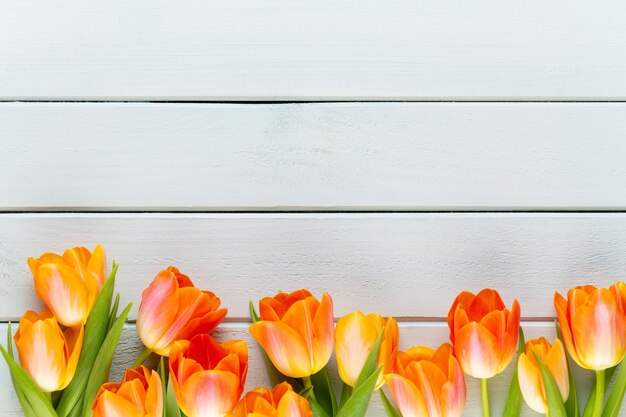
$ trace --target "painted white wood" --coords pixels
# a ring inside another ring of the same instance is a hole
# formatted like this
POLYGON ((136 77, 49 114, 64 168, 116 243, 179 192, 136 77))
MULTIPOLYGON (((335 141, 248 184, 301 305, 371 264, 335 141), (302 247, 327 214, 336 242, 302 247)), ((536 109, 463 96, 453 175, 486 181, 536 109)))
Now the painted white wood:
POLYGON ((601 6, 581 0, 506 2, 492 0, 466 1, 358 0, 341 1, 323 0, 308 4, 286 0, 210 2, 194 0, 182 4, 168 0, 145 0, 129 3, 123 0, 111 0, 94 6, 77 0, 64 0, 60 2, 7 0, 0 2, 0 99, 226 100, 449 99, 624 99, 626 95, 626 28, 626 7, 621 0, 605 0, 601 6))
POLYGON ((449 306, 457 293, 465 289, 477 291, 485 287, 498 288, 508 306, 515 297, 520 300, 524 317, 551 317, 555 316, 552 300, 555 289, 563 293, 572 286, 590 283, 605 286, 626 277, 626 213, 557 214, 178 214, 8 214, 0 215, 0 290, 0 319, 20 317, 24 309, 39 306, 25 258, 49 251, 60 252, 69 245, 82 244, 92 248, 99 240, 108 251, 108 258, 121 264, 116 285, 124 303, 133 301, 138 308, 141 292, 161 269, 173 264, 189 275, 198 287, 212 290, 220 296, 232 319, 248 318, 248 301, 304 287, 318 295, 327 290, 333 297, 337 317, 361 307, 396 317, 446 317, 449 306))
POLYGON ((565 104, 355 103, 264 105, 189 104, 75 104, 5 103, 0 105, 0 161, 4 178, 0 183, 0 210, 86 209, 91 210, 239 210, 262 209, 328 210, 379 209, 385 210, 528 209, 626 209, 626 103, 565 104))
MULTIPOLYGON (((259 348, 247 332, 248 324, 240 323, 230 323, 220 326, 214 335, 220 340, 243 339, 248 343, 250 353, 249 360, 249 371, 245 390, 268 385, 259 348)), ((436 346, 448 340, 448 329, 445 323, 437 322, 433 323, 400 323, 401 338, 400 336, 401 350, 416 345, 436 346)), ((142 350, 142 346, 133 325, 128 325, 123 332, 121 341, 117 351, 110 379, 119 382, 123 373, 123 369, 131 364, 142 350)), ((7 417, 20 416, 19 405, 12 388, 7 367, 2 360, 0 364, 0 414, 7 417)), ((493 415, 500 415, 504 405, 512 370, 512 364, 505 371, 490 381, 490 390, 493 415)), ((479 381, 467 376, 467 401, 464 416, 477 416, 481 414, 479 381)), ((553 324, 548 322, 530 322, 523 324, 527 338, 546 336, 551 342, 554 338, 553 324)), ((574 363, 580 396, 582 403, 586 400, 593 378, 592 372, 580 369, 574 363)), ((386 417, 378 393, 374 394, 368 417, 386 417)), ((331 361, 331 374, 335 376, 334 383, 339 388, 339 380, 336 374, 336 367, 334 357, 331 361)), ((528 417, 537 415, 523 403, 521 416, 528 417)), ((6 335, 6 324, 0 324, 0 332, 6 335)), ((625 417, 626 413, 624 408, 619 415, 625 417)))

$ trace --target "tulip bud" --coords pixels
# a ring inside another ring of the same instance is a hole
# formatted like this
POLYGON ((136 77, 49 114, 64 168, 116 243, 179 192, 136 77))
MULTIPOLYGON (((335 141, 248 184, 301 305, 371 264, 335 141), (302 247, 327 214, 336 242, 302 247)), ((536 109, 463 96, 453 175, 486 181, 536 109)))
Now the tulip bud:
POLYGON ((459 294, 455 300, 448 314, 448 321, 450 332, 450 338, 453 345, 455 354, 465 374, 478 378, 490 378, 503 371, 512 359, 515 353, 519 336, 520 310, 519 303, 515 300, 510 312, 505 306, 497 291, 490 289, 485 289, 475 295, 466 291, 459 294))
POLYGON ((211 292, 201 290, 195 287, 189 277, 179 272, 177 268, 171 266, 160 272, 149 286, 143 291, 137 319, 137 330, 140 337, 145 346, 160 355, 169 356, 172 344, 178 340, 188 340, 198 334, 208 334, 223 320, 227 313, 226 309, 218 309, 221 303, 219 298, 211 292))
POLYGON ((76 247, 66 250, 62 256, 50 253, 43 254, 40 258, 28 258, 28 264, 33 275, 37 294, 60 323, 65 326, 72 327, 85 324, 92 307, 106 279, 106 262, 104 248, 98 244, 92 253, 84 247, 76 247))
POLYGON ((83 327, 68 328, 63 332, 56 320, 48 310, 42 310, 39 315, 33 311, 27 311, 21 319, 18 331, 13 335, 21 365, 24 369, 44 392, 51 392, 63 389, 68 385, 75 373, 83 342, 83 327))
POLYGON ((309 376, 321 370, 327 363, 332 353, 334 334, 334 326, 333 305, 331 297, 326 293, 322 294, 321 302, 314 298, 309 291, 304 289, 288 294, 280 292, 273 298, 267 297, 260 300, 260 320, 250 326, 250 332, 255 339, 263 348, 276 368, 286 376, 297 378, 309 376))
POLYGON ((384 366, 376 386, 376 390, 384 384, 383 374, 391 372, 397 354, 399 338, 399 330, 396 321, 392 318, 385 320, 380 315, 371 314, 366 316, 358 310, 339 319, 335 330, 336 352, 339 374, 344 383, 354 387, 364 365, 381 330, 385 328, 381 343, 376 367, 384 366))
POLYGON ((543 362, 554 379, 562 396, 564 403, 567 399, 569 394, 569 376, 564 347, 560 340, 556 339, 553 346, 543 337, 527 341, 525 347, 525 352, 519 355, 518 364, 518 378, 520 387, 523 397, 530 408, 542 414, 546 414, 548 406, 543 380, 539 366, 535 358, 535 354, 543 362))

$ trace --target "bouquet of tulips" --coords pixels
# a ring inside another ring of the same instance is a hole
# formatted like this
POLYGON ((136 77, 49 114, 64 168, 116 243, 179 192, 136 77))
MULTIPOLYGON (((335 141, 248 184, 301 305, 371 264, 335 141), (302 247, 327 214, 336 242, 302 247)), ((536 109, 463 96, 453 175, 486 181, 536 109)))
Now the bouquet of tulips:
POLYGON ((214 293, 196 288, 190 278, 171 266, 159 273, 143 292, 135 327, 146 348, 126 370, 121 382, 108 382, 109 370, 131 304, 118 314, 120 295, 113 296, 117 263, 107 278, 105 252, 99 244, 92 252, 81 246, 66 250, 62 255, 49 253, 28 260, 37 294, 47 307, 40 312, 26 311, 14 336, 9 325, 7 348, 0 348, 10 370, 16 394, 26 417, 164 417, 365 417, 373 393, 378 390, 388 417, 457 417, 463 414, 466 397, 465 375, 480 379, 483 416, 490 417, 488 381, 516 360, 502 417, 518 417, 523 398, 532 410, 554 417, 617 417, 626 388, 626 366, 618 367, 626 352, 626 284, 619 282, 607 289, 588 286, 571 289, 565 298, 555 292, 557 338, 551 343, 543 337, 525 342, 520 323, 520 306, 516 299, 508 309, 496 290, 485 289, 476 294, 464 291, 456 297, 448 314, 450 340, 437 347, 416 346, 399 351, 400 328, 394 319, 356 311, 334 321, 332 296, 324 292, 319 299, 304 289, 261 299, 257 307, 250 302, 252 324, 249 331, 262 348, 270 386, 243 393, 248 367, 248 347, 243 340, 216 341, 210 334, 228 314, 214 293), (580 403, 566 350, 577 365, 596 372, 596 382, 586 402, 580 403), (334 351, 337 367, 328 365, 334 351), (335 368, 342 386, 336 387, 335 368), (13 341, 17 349, 18 363, 13 352, 13 341), (153 370, 143 363, 154 363, 153 370))

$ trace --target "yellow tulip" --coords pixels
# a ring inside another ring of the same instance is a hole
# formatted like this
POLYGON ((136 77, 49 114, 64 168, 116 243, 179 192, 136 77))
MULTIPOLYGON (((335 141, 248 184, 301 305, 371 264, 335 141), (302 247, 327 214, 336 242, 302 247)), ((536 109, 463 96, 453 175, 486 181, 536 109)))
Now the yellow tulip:
POLYGON ((375 314, 365 315, 358 310, 343 317, 338 321, 335 332, 335 351, 338 364, 338 369, 341 379, 353 388, 381 330, 385 328, 380 347, 377 363, 377 367, 382 365, 383 369, 376 385, 376 390, 384 384, 383 374, 391 372, 394 364, 398 348, 399 338, 399 330, 396 321, 392 318, 385 319, 375 314))
POLYGON ((82 325, 62 331, 56 320, 48 310, 43 310, 38 314, 33 311, 27 311, 21 319, 18 330, 14 336, 16 346, 21 365, 24 369, 35 381, 42 391, 51 392, 63 389, 68 385, 75 373, 83 342, 83 329, 82 325))
POLYGON ((106 279, 106 266, 105 251, 101 245, 97 245, 92 254, 89 250, 83 247, 76 247, 66 250, 62 256, 51 253, 45 253, 40 258, 28 258, 28 264, 33 275, 37 294, 61 324, 68 327, 74 327, 85 323, 93 305, 106 279))

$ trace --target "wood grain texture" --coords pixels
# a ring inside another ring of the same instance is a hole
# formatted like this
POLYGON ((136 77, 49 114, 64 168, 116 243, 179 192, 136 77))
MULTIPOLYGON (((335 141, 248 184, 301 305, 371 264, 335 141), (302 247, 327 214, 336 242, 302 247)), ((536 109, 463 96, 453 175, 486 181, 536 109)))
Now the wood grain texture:
POLYGON ((337 317, 363 307, 381 314, 399 317, 446 317, 449 306, 457 293, 466 289, 476 291, 488 286, 499 289, 507 305, 518 297, 525 317, 554 317, 552 299, 555 290, 563 292, 572 286, 589 283, 604 286, 626 277, 626 213, 568 214, 191 214, 71 214, 0 214, 0 279, 4 284, 0 289, 0 319, 20 317, 24 309, 38 306, 26 258, 48 251, 59 252, 72 243, 93 247, 98 240, 107 248, 109 260, 121 262, 117 283, 124 304, 133 300, 138 307, 141 292, 161 269, 173 264, 189 275, 199 287, 212 290, 220 296, 232 319, 248 318, 248 301, 274 294, 278 290, 290 291, 306 286, 319 296, 323 290, 332 293, 337 317))
MULTIPOLYGON (((220 340, 241 339, 247 342, 250 350, 249 369, 246 386, 246 390, 268 385, 258 347, 247 331, 248 324, 240 323, 231 323, 220 326, 214 335, 220 340)), ((416 345, 436 346, 448 340, 448 329, 446 323, 400 323, 400 336, 401 350, 416 345)), ((123 373, 123 369, 131 364, 142 350, 142 346, 133 325, 128 325, 123 332, 112 369, 110 380, 119 382, 123 373)), ((490 392, 492 400, 492 415, 500 415, 504 405, 512 370, 512 364, 505 371, 490 381, 490 392)), ((479 381, 467 376, 467 400, 464 416, 476 416, 481 415, 479 381)), ((0 393, 0 414, 6 417, 20 416, 19 405, 12 389, 2 389, 0 393)), ((554 337, 553 324, 548 322, 523 323, 527 338, 546 336, 552 341, 554 337)), ((581 401, 585 402, 593 379, 593 373, 576 367, 575 369, 581 401)), ((382 417, 386 416, 378 395, 375 393, 367 417, 382 417)), ((0 386, 10 387, 9 375, 5 363, 0 362, 0 386)), ((522 408, 522 417, 529 417, 537 415, 524 404, 522 408)), ((331 365, 335 386, 339 387, 339 381, 336 375, 336 365, 333 357, 331 365)), ((0 332, 6 333, 6 324, 0 324, 0 332)), ((626 417, 626 410, 622 410, 619 416, 626 417)))
POLYGON ((4 174, 0 186, 0 210, 322 210, 468 210, 625 209, 626 202, 626 104, 533 104, 355 103, 263 105, 187 104, 50 104, 0 103, 0 165, 4 174))
POLYGON ((528 1, 515 4, 490 0, 468 1, 354 0, 339 2, 324 0, 306 4, 287 0, 212 2, 193 0, 182 4, 169 0, 142 0, 131 4, 122 0, 111 0, 93 7, 78 0, 64 0, 60 2, 7 0, 0 3, 0 95, 1 99, 198 100, 337 100, 341 99, 460 100, 592 99, 619 100, 626 98, 626 38, 624 30, 626 7, 621 0, 604 1, 601 8, 584 0, 528 1))

